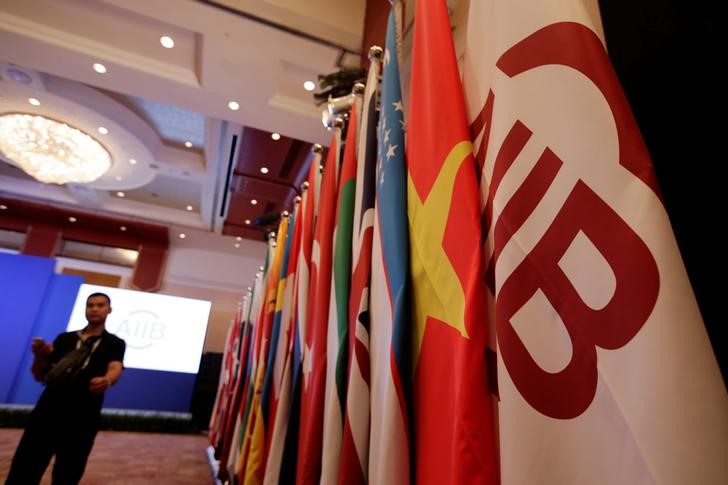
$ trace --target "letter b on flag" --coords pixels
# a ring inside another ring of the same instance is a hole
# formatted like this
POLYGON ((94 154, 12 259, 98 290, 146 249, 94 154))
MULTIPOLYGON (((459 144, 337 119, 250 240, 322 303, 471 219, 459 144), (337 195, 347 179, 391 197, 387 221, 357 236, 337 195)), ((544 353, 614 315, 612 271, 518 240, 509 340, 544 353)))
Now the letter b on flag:
POLYGON ((597 383, 597 348, 617 349, 627 344, 641 328, 653 310, 659 290, 659 276, 654 257, 646 245, 621 217, 582 181, 578 181, 551 225, 539 242, 505 281, 497 296, 496 321, 499 348, 507 370, 519 392, 530 405, 547 416, 563 419, 576 418, 589 407, 595 395, 597 383), (511 319, 539 289, 560 317, 571 341, 572 358, 561 371, 554 373, 543 370, 536 362, 512 326, 511 319), (586 304, 558 263, 580 231, 588 238, 606 260, 614 274, 616 285, 613 295, 604 307, 595 310, 586 304))

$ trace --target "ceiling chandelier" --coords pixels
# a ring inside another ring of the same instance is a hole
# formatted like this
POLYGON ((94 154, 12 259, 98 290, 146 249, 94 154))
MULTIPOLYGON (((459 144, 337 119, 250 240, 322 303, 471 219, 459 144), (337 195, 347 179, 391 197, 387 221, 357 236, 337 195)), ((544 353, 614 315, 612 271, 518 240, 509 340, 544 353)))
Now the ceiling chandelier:
POLYGON ((98 142, 87 134, 66 124, 38 115, 12 113, 0 115, 0 151, 13 163, 37 180, 44 183, 64 184, 69 182, 78 183, 89 183, 101 177, 111 166, 111 158, 108 151, 98 142))

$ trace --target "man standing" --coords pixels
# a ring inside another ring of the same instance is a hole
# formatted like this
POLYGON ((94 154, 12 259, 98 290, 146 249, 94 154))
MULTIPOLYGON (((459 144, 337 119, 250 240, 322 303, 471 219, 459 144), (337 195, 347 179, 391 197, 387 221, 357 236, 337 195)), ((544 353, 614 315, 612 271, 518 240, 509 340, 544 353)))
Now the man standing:
POLYGON ((35 380, 46 382, 46 386, 31 415, 30 422, 21 439, 12 462, 6 485, 29 485, 38 484, 54 453, 56 460, 53 470, 53 485, 77 484, 82 477, 98 428, 104 392, 120 379, 123 368, 122 362, 125 350, 125 341, 105 330, 105 324, 108 314, 112 312, 109 296, 103 293, 93 293, 87 298, 86 307, 87 326, 81 331, 60 333, 52 344, 36 337, 30 346, 34 356, 32 371, 35 380))

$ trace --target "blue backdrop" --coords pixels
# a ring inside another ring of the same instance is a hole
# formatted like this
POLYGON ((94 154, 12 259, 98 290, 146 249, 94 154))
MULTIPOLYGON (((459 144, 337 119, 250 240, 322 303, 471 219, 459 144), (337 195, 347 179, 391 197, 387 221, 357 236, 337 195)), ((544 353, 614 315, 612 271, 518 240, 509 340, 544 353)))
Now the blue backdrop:
MULTIPOLYGON (((30 345, 33 336, 39 336, 50 342, 66 328, 80 285, 84 282, 81 276, 54 274, 55 260, 31 256, 0 253, 0 402, 20 404, 34 404, 42 391, 43 385, 35 381, 30 372, 32 361, 30 345)), ((126 369, 119 383, 106 393, 104 407, 111 408, 188 412, 197 374, 191 374, 134 369, 126 369)))

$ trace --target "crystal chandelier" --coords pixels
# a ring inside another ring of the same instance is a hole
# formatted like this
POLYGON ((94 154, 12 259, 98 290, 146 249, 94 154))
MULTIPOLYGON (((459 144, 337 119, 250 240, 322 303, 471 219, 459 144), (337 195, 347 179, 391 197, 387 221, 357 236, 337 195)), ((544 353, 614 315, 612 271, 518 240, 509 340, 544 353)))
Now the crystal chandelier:
POLYGON ((40 182, 58 184, 91 182, 102 176, 111 167, 111 158, 107 150, 98 142, 87 134, 66 124, 38 115, 14 113, 0 115, 0 151, 13 163, 40 182))

